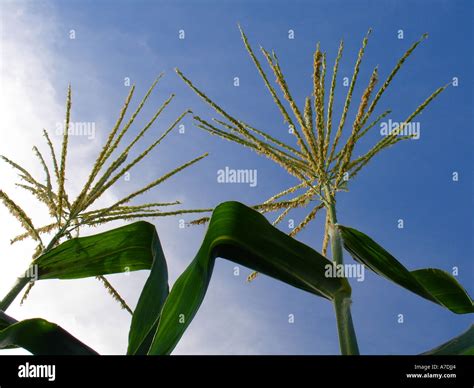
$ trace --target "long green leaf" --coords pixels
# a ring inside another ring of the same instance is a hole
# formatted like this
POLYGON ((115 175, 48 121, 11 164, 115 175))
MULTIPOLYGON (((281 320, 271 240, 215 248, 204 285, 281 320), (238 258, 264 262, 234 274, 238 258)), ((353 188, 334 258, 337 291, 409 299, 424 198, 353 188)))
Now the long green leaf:
POLYGON ((9 316, 2 311, 0 309, 0 330, 2 330, 7 327, 17 322, 15 319, 9 316))
POLYGON ((202 245, 194 260, 177 281, 169 295, 166 262, 155 227, 147 222, 139 222, 96 235, 69 240, 34 261, 38 265, 39 279, 72 279, 151 268, 151 272, 143 290, 133 316, 129 336, 128 354, 170 354, 196 313, 206 293, 216 257, 222 257, 253 269, 301 289, 331 300, 338 294, 350 295, 350 286, 346 279, 324 277, 326 266, 332 263, 309 247, 288 236, 271 225, 260 213, 237 202, 225 202, 215 209, 202 245))
POLYGON ((129 334, 129 339, 128 354, 146 354, 150 346, 160 318, 162 308, 169 294, 168 278, 168 274, 166 262, 159 239, 156 233, 152 243, 152 250, 154 254, 154 259, 150 274, 145 284, 132 318, 131 327, 129 334))
POLYGON ((36 355, 98 355, 95 351, 81 342, 69 333, 59 326, 40 318, 33 318, 12 324, 0 331, 0 349, 12 348, 17 346, 23 348, 36 355))
POLYGON ((155 255, 157 234, 154 226, 148 222, 141 221, 102 233, 91 236, 76 238, 67 241, 58 246, 47 253, 37 258, 33 263, 38 265, 39 279, 74 279, 147 269, 151 268, 155 255))
MULTIPOLYGON (((218 256, 227 259, 319 296, 332 300, 339 292, 350 296, 350 286, 346 279, 325 277, 325 268, 332 263, 314 250, 273 227, 260 213, 238 202, 225 202, 217 207, 213 212, 205 238, 195 258, 174 285, 161 311, 161 317, 156 316, 157 329, 148 354, 170 354, 197 312, 205 296, 211 277, 215 260, 218 256)), ((151 309, 158 301, 145 291, 140 298, 139 303, 146 312, 145 306, 151 309)), ((137 344, 129 347, 128 354, 132 353, 137 344)), ((140 320, 139 311, 133 319, 140 320)), ((136 328, 132 324, 130 337, 136 328)), ((154 276, 154 268, 150 276, 154 276)))
POLYGON ((423 355, 474 355, 474 325, 471 325, 467 331, 435 348, 421 354, 423 355))
MULTIPOLYGON (((4 313, 4 312, 0 310, 0 331, 15 323, 19 322, 18 321, 4 313)), ((17 347, 19 346, 11 344, 13 345, 6 346, 4 349, 18 348, 17 347)))
POLYGON ((426 299, 445 307, 455 313, 462 314, 474 312, 474 305, 472 300, 466 291, 453 276, 442 270, 433 268, 421 269, 413 271, 408 270, 387 251, 368 236, 361 232, 352 228, 339 225, 339 229, 343 239, 345 249, 357 260, 379 275, 384 277, 413 292, 426 299))
POLYGON ((131 351, 135 354, 146 354, 151 342, 162 307, 169 292, 167 265, 155 227, 147 222, 141 221, 102 233, 91 236, 77 238, 66 241, 38 258, 34 262, 38 267, 39 279, 74 279, 147 269, 153 269, 142 292, 143 299, 153 299, 154 303, 147 305, 139 302, 132 318, 133 331, 130 331, 129 344, 131 351))

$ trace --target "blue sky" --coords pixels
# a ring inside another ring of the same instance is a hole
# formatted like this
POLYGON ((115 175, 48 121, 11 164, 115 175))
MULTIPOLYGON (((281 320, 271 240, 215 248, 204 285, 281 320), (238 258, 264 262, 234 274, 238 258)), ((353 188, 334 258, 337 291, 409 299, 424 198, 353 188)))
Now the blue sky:
MULTIPOLYGON (((116 117, 128 90, 122 82, 128 76, 141 96, 161 70, 166 73, 138 121, 145 122, 170 93, 176 93, 176 100, 157 125, 158 133, 187 107, 204 118, 216 117, 172 71, 176 66, 230 113, 288 142, 292 140, 240 40, 237 23, 241 24, 255 48, 260 44, 277 52, 290 88, 298 102, 311 93, 312 55, 317 41, 327 53, 331 68, 341 38, 346 41, 336 92, 335 117, 339 117, 347 89, 342 84, 342 77, 350 76, 361 41, 369 27, 373 29, 354 96, 360 96, 376 64, 383 80, 406 49, 426 31, 430 37, 415 51, 380 102, 378 113, 391 107, 393 121, 403 120, 438 87, 458 77, 460 86, 448 88, 420 117, 421 139, 403 142, 380 155, 350 185, 350 192, 338 195, 339 223, 357 228, 373 237, 410 269, 436 267, 450 272, 453 266, 459 267, 459 280, 473 295, 473 175, 472 12, 471 1, 188 1, 143 2, 93 1, 3 3, 0 7, 5 26, 2 32, 3 51, 16 54, 2 64, 2 82, 16 82, 15 103, 2 99, 2 109, 9 110, 13 122, 1 121, 2 136, 10 124, 17 125, 22 142, 12 137, 0 150, 11 154, 13 145, 33 164, 29 151, 42 127, 50 127, 62 120, 65 92, 69 81, 73 88, 73 120, 97 122, 96 139, 77 138, 73 152, 78 177, 82 176, 116 117), (35 122, 24 122, 25 110, 35 114, 35 122), (23 68, 21 74, 4 70, 16 66, 23 68), (459 172, 459 182, 452 182, 452 171, 459 172), (17 17, 7 20, 6 14, 15 9, 17 17), (404 219, 405 229, 396 228, 399 218, 404 219), (177 39, 180 29, 185 30, 185 40, 177 39), (288 29, 295 31, 295 40, 288 39, 288 29), (76 40, 69 39, 69 30, 75 30, 76 40), (233 86, 233 78, 239 77, 240 87, 233 86), (397 39, 398 31, 403 29, 404 39, 397 39)), ((247 285, 245 268, 237 278, 233 273, 234 264, 219 259, 205 302, 176 350, 176 354, 337 354, 339 350, 332 304, 263 276, 247 285), (296 323, 288 324, 288 314, 294 314, 296 323)), ((186 134, 173 133, 127 182, 120 182, 113 192, 118 198, 183 162, 209 150, 209 157, 145 196, 147 200, 181 200, 186 208, 209 207, 230 199, 253 205, 295 183, 285 172, 267 160, 237 146, 201 131, 185 118, 186 134), (216 171, 225 167, 258 170, 258 185, 254 189, 244 184, 217 184, 216 171)), ((362 354, 410 354, 422 352, 463 331, 472 321, 471 317, 455 315, 367 272, 365 282, 353 282, 353 316, 362 354), (404 324, 397 323, 398 314, 404 314, 404 324)), ((129 319, 93 282, 80 280, 79 285, 59 281, 36 286, 25 306, 11 308, 20 317, 38 315, 50 308, 45 314, 103 353, 124 353, 129 319), (115 327, 114 336, 106 332, 115 327)), ((179 229, 175 218, 155 221, 167 257, 172 282, 193 258, 204 232, 203 227, 179 229)), ((137 300, 146 273, 114 276, 110 278, 133 305, 137 300)), ((322 221, 318 219, 297 238, 320 250, 322 221)), ((362 153, 381 138, 376 127, 355 153, 362 153)), ((7 251, 0 265, 9 268, 15 251, 7 251)), ((4 173, 0 185, 9 185, 13 175, 4 173)), ((305 214, 297 211, 292 217, 297 223, 305 214)), ((0 213, 2 228, 6 228, 5 213, 0 213)))

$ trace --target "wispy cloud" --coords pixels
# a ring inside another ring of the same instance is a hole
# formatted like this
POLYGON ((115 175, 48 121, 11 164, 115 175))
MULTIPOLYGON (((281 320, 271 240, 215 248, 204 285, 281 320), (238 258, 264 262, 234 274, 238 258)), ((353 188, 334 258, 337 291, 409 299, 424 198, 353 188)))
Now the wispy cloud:
MULTIPOLYGON (((49 128, 54 139, 56 126, 64 117, 64 90, 58 90, 55 80, 57 76, 57 67, 62 55, 54 48, 60 36, 56 13, 52 6, 45 2, 11 3, 2 4, 2 13, 10 16, 2 16, 1 47, 1 67, 0 124, 2 140, 0 144, 0 153, 20 162, 36 176, 43 176, 43 171, 36 163, 31 149, 34 144, 43 147, 42 128, 49 128)), ((91 280, 82 280, 75 282, 56 281, 46 283, 38 282, 24 306, 19 308, 18 299, 9 311, 16 319, 39 316, 58 323, 102 352, 117 352, 123 348, 128 318, 103 291, 98 283, 91 280), (108 324, 101 328, 99 322, 108 324)), ((25 242, 9 246, 9 238, 23 232, 5 209, 0 207, 0 225, 2 237, 0 244, 2 255, 0 259, 0 293, 4 294, 18 275, 27 268, 33 249, 32 243, 25 242)), ((1 187, 15 198, 39 226, 48 219, 47 212, 38 207, 31 197, 14 186, 13 182, 17 180, 10 168, 0 164, 1 187)), ((94 145, 80 148, 83 153, 74 152, 71 156, 71 166, 77 176, 86 175, 84 163, 78 162, 90 158, 94 145)), ((75 180, 69 180, 68 183, 74 191, 75 180)))
MULTIPOLYGON (((31 148, 34 144, 43 147, 42 128, 49 128, 57 142, 60 138, 54 134, 56 126, 63 119, 65 108, 65 91, 58 80, 65 77, 57 72, 66 66, 64 57, 59 49, 65 37, 65 30, 61 25, 55 8, 50 3, 27 3, 2 5, 2 12, 14 17, 2 17, 1 52, 1 77, 0 124, 2 139, 0 146, 0 153, 22 163, 35 175, 42 176, 43 170, 37 166, 31 148)), ((99 283, 93 279, 86 280, 37 282, 24 306, 20 307, 17 299, 8 312, 17 319, 40 317, 56 322, 101 353, 125 354, 130 317, 107 294, 99 283)), ((263 333, 256 319, 235 303, 216 314, 213 308, 223 302, 219 291, 204 304, 202 313, 191 326, 176 353, 232 353, 259 352, 256 336, 263 333), (226 329, 232 323, 240 326, 240 336, 226 329)), ((33 247, 32 243, 9 244, 9 237, 23 232, 4 208, 0 206, 0 228, 2 236, 0 243, 0 294, 5 294, 14 280, 29 264, 33 247)), ((90 140, 72 138, 73 145, 69 165, 71 174, 67 184, 73 192, 77 192, 98 149, 101 140, 90 140)), ((38 225, 48 220, 47 212, 39 209, 29 195, 16 188, 13 183, 17 179, 9 167, 2 164, 0 168, 1 181, 0 186, 19 202, 38 225)), ((165 233, 171 278, 175 279, 192 258, 192 246, 183 258, 183 249, 174 250, 188 230, 175 233, 165 233)), ((133 307, 148 273, 142 272, 128 275, 120 274, 109 277, 114 284, 125 296, 133 307)), ((89 82, 87 93, 93 94, 98 84, 89 82)), ((113 190, 105 202, 117 199, 113 190)), ((100 112, 101 116, 114 115, 118 112, 100 112)), ((219 281, 215 287, 223 290, 226 286, 219 281)), ((195 238, 203 232, 200 228, 193 233, 195 238)), ((165 221, 164 225, 171 225, 174 221, 165 221)), ((88 72, 95 65, 88 63, 88 72)), ((15 350, 11 353, 25 353, 20 350, 15 350)), ((99 139, 105 135, 98 133, 99 139)), ((198 244, 199 236, 194 243, 198 244)))

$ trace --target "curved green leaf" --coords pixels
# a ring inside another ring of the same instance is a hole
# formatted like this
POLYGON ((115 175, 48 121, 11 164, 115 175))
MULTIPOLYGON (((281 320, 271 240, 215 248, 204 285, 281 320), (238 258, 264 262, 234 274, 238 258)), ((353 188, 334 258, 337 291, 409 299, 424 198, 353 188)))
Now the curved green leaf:
MULTIPOLYGON (((205 296, 212 274, 215 258, 221 257, 250 268, 313 294, 332 300, 338 293, 350 294, 350 286, 346 279, 324 277, 326 265, 331 265, 330 261, 311 248, 285 234, 274 227, 258 212, 238 202, 226 202, 219 205, 213 212, 205 238, 195 258, 174 285, 163 307, 155 335, 148 354, 170 354, 197 312, 205 296)), ((139 305, 152 307, 157 301, 148 293, 140 296, 139 305)), ((141 320, 137 310, 135 320, 141 320)), ((133 347, 129 346, 129 354, 133 352, 133 347)), ((135 328, 132 323, 131 335, 135 328)))
POLYGON ((445 307, 455 313, 462 314, 474 312, 474 305, 472 300, 466 291, 453 276, 442 270, 431 268, 409 271, 387 251, 368 236, 361 232, 352 228, 339 225, 338 227, 341 233, 345 248, 353 257, 376 273, 394 282, 426 299, 445 307))
POLYGON ((474 355, 474 325, 471 325, 468 330, 456 337, 437 347, 426 352, 422 353, 422 355, 474 355))
POLYGON ((2 311, 0 309, 0 330, 2 330, 7 327, 17 322, 15 319, 9 316, 2 311))
MULTIPOLYGON (((18 321, 4 313, 4 312, 0 310, 0 331, 13 324, 18 322, 18 321)), ((17 348, 18 346, 12 344, 12 345, 7 346, 3 349, 6 349, 17 348)))
POLYGON ((90 236, 71 239, 61 244, 47 253, 37 258, 33 263, 38 265, 39 279, 75 279, 94 276, 133 271, 151 268, 155 255, 155 243, 157 236, 154 225, 144 221, 139 221, 116 229, 90 236))
POLYGON ((151 272, 143 290, 133 316, 129 336, 128 354, 170 354, 196 313, 206 293, 216 257, 222 257, 253 269, 301 289, 331 300, 338 294, 350 295, 350 286, 346 279, 324 277, 326 266, 332 263, 309 247, 288 236, 271 225, 260 213, 237 202, 225 202, 214 210, 204 241, 196 257, 177 281, 169 295, 166 262, 155 227, 147 222, 138 222, 97 235, 69 240, 34 261, 38 266, 39 279, 72 279, 151 268, 151 272))
POLYGON ((148 222, 140 221, 95 235, 68 240, 35 260, 33 264, 38 265, 39 279, 73 279, 146 269, 153 269, 142 291, 142 299, 148 300, 152 299, 154 303, 146 304, 140 301, 137 306, 132 318, 132 329, 129 334, 129 352, 136 354, 146 354, 154 334, 161 309, 169 292, 167 266, 158 235, 154 226, 148 222))
POLYGON ((58 325, 39 318, 33 318, 12 324, 0 331, 0 349, 5 349, 17 346, 21 347, 36 355, 98 355, 95 351, 77 339, 58 325))
POLYGON ((154 258, 150 274, 142 290, 139 300, 132 317, 131 327, 129 333, 129 341, 127 354, 146 354, 150 346, 160 318, 162 308, 169 294, 168 278, 168 274, 166 262, 159 239, 156 232, 152 242, 152 250, 154 258))

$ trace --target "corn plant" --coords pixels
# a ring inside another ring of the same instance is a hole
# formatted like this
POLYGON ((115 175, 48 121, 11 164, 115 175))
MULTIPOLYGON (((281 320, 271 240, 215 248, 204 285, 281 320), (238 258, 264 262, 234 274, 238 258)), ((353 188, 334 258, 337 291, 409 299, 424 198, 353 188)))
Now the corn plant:
MULTIPOLYGON (((121 199, 102 208, 98 208, 93 206, 108 190, 153 151, 190 111, 188 110, 179 115, 172 124, 141 153, 127 163, 130 154, 134 147, 152 127, 161 114, 174 99, 174 95, 169 96, 143 128, 137 131, 131 141, 119 150, 123 140, 157 84, 162 77, 163 72, 155 80, 128 120, 124 120, 136 86, 132 86, 116 121, 99 153, 86 181, 76 198, 72 200, 66 189, 67 176, 66 171, 69 140, 69 127, 71 120, 71 87, 67 88, 66 115, 61 147, 58 153, 46 129, 43 133, 51 159, 49 165, 38 147, 34 146, 33 151, 44 171, 45 177, 43 182, 35 178, 23 167, 5 156, 0 157, 17 171, 21 180, 16 185, 32 194, 38 201, 47 207, 52 220, 48 224, 36 227, 25 211, 4 192, 0 189, 0 199, 14 217, 19 221, 25 232, 11 239, 12 244, 28 238, 33 239, 37 245, 32 260, 50 251, 64 240, 79 236, 82 227, 91 227, 117 220, 128 220, 169 216, 186 213, 205 212, 213 209, 187 209, 163 211, 169 207, 180 205, 180 201, 146 203, 130 206, 131 201, 162 183, 184 169, 204 158, 207 153, 187 162, 121 199), (49 242, 44 241, 43 235, 52 236, 49 242)), ((0 310, 6 310, 24 287, 28 285, 23 297, 22 303, 35 283, 26 270, 24 276, 19 277, 12 289, 0 302, 0 310)), ((131 313, 130 307, 104 276, 98 274, 97 278, 124 309, 131 313)))
MULTIPOLYGON (((313 203, 305 218, 289 234, 294 237, 313 220, 319 211, 325 210, 325 227, 321 251, 325 257, 330 240, 333 263, 336 267, 343 264, 343 243, 354 258, 379 274, 432 301, 439 302, 429 291, 436 290, 436 282, 455 282, 454 278, 440 270, 424 270, 409 272, 387 252, 367 236, 353 229, 339 225, 336 210, 336 199, 338 191, 347 191, 349 182, 381 152, 399 142, 414 137, 404 133, 404 129, 437 97, 449 87, 450 83, 436 89, 400 124, 389 134, 360 156, 355 156, 356 147, 361 138, 392 112, 388 109, 374 118, 375 109, 404 63, 422 41, 428 38, 426 34, 410 46, 378 89, 378 67, 374 68, 367 85, 359 100, 357 112, 350 124, 350 131, 345 142, 341 141, 345 128, 349 125, 348 113, 354 97, 354 91, 371 30, 365 36, 358 54, 340 118, 336 120, 333 116, 333 110, 339 65, 343 54, 344 42, 340 42, 328 89, 326 79, 330 75, 327 69, 327 56, 318 43, 313 56, 312 93, 306 98, 303 106, 299 106, 293 97, 276 54, 261 47, 260 50, 275 80, 274 85, 251 46, 245 33, 239 26, 243 42, 248 53, 280 113, 284 123, 294 136, 296 144, 287 144, 268 131, 261 130, 230 114, 198 88, 179 69, 175 70, 183 81, 221 117, 208 121, 198 116, 194 117, 196 125, 209 133, 251 149, 273 161, 298 180, 297 184, 280 192, 263 202, 261 212, 281 211, 273 224, 278 225, 293 209, 313 203), (280 198, 293 196, 284 202, 280 198)), ((350 310, 350 293, 340 293, 334 300, 341 350, 342 354, 359 354, 358 346, 350 310)), ((472 300, 467 310, 441 302, 456 313, 472 312, 472 300)), ((253 271, 248 280, 253 280, 258 273, 253 271)), ((201 218, 194 223, 206 222, 207 218, 201 218)))
MULTIPOLYGON (((347 176, 353 177, 380 151, 405 138, 397 136, 400 129, 380 142, 362 158, 351 158, 356 141, 376 124, 372 123, 364 127, 377 102, 404 61, 420 42, 413 45, 401 60, 369 105, 369 100, 377 80, 376 69, 364 94, 348 142, 342 147, 338 147, 367 38, 363 42, 341 120, 334 137, 331 136, 332 110, 337 69, 342 53, 342 43, 337 57, 325 116, 324 80, 326 71, 326 56, 318 48, 314 56, 313 97, 306 100, 303 117, 290 95, 275 54, 263 51, 299 125, 298 130, 263 70, 242 32, 245 45, 279 108, 296 137, 299 150, 232 117, 200 91, 178 70, 179 75, 227 121, 216 120, 225 130, 195 116, 198 126, 212 133, 251 148, 275 161, 300 180, 298 184, 277 194, 261 204, 249 207, 239 202, 224 202, 213 209, 211 216, 196 220, 194 224, 209 223, 201 245, 192 261, 169 290, 167 262, 155 227, 146 221, 138 221, 99 234, 83 237, 70 235, 84 225, 93 225, 110 221, 178 214, 182 212, 205 212, 212 209, 199 209, 162 212, 156 210, 161 204, 125 206, 130 200, 203 157, 198 157, 112 205, 95 211, 88 208, 100 187, 107 189, 114 171, 122 164, 129 150, 148 128, 143 129, 126 149, 111 165, 94 186, 93 182, 108 157, 128 129, 127 125, 118 133, 121 117, 96 162, 83 193, 70 205, 64 186, 64 170, 68 140, 65 134, 60 164, 55 161, 54 151, 51 147, 54 165, 58 165, 58 189, 53 192, 49 185, 40 185, 18 165, 12 164, 35 191, 53 203, 54 229, 62 233, 43 248, 40 236, 42 229, 35 228, 25 212, 2 193, 5 204, 22 223, 28 233, 17 239, 30 237, 38 241, 40 247, 32 262, 38 269, 38 280, 98 277, 126 271, 149 270, 149 275, 133 312, 128 338, 127 355, 164 355, 172 352, 199 309, 211 280, 215 261, 219 256, 334 303, 342 354, 358 354, 358 346, 350 312, 351 286, 345 277, 328 277, 325 272, 332 262, 325 257, 329 239, 334 263, 342 265, 342 244, 359 261, 374 271, 428 300, 459 314, 474 312, 473 301, 461 285, 446 272, 433 268, 410 271, 368 236, 354 229, 339 225, 336 218, 336 192, 347 189, 347 176), (322 208, 326 208, 326 229, 321 253, 293 238, 322 208), (318 203, 290 236, 277 229, 275 225, 296 207, 304 206, 316 199, 318 203), (273 225, 261 213, 283 210, 273 225), (305 192, 286 201, 284 197, 301 189, 305 192)), ((21 347, 35 354, 97 354, 94 350, 55 324, 38 317, 19 322, 4 312, 24 285, 21 279, 0 305, 0 348, 21 347)), ((474 326, 465 332, 425 354, 474 354, 474 326)), ((175 126, 177 121, 151 147, 118 173, 137 164, 175 126)), ((404 123, 409 122, 435 97, 442 91, 444 86, 430 96, 404 123)), ((67 107, 67 122, 70 114, 70 92, 67 107)))
MULTIPOLYGON (((221 257, 255 270, 307 292, 330 301, 337 300, 338 295, 350 295, 350 286, 346 278, 324 277, 325 269, 331 262, 315 250, 278 230, 259 212, 238 202, 225 202, 215 207, 201 246, 193 260, 169 291, 167 263, 156 230, 152 224, 141 221, 95 235, 71 239, 35 259, 41 281, 49 279, 74 279, 123 272, 126 266, 131 271, 145 269, 151 270, 133 314, 129 333, 127 355, 165 355, 171 353, 196 314, 205 296, 212 275, 215 259, 221 257)), ((55 324, 40 318, 34 318, 18 322, 0 310, 0 349, 20 346, 35 354, 98 354, 92 349, 55 324)), ((440 278, 438 284, 432 284, 431 289, 418 285, 424 292, 424 296, 447 307, 472 312, 472 301, 459 284, 453 279, 440 278)), ((466 332, 427 353, 431 354, 474 354, 473 326, 466 332)), ((378 253, 382 248, 374 243, 368 248, 378 253)))

